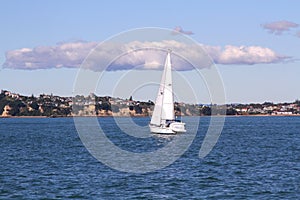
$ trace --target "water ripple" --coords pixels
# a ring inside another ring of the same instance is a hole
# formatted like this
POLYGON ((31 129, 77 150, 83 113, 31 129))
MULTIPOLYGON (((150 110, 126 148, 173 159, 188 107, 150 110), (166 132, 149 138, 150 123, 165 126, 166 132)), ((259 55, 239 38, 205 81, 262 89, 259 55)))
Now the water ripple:
MULTIPOLYGON (((189 149, 181 158, 171 165, 159 171, 139 175, 119 172, 109 168, 99 162, 89 154, 82 144, 76 132, 72 119, 68 118, 48 119, 0 119, 0 147, 1 151, 0 164, 0 199, 300 199, 299 191, 300 175, 300 117, 231 117, 226 119, 225 126, 219 141, 211 153, 205 159, 199 159, 198 152, 209 122, 209 118, 202 118, 197 136, 189 149)), ((134 148, 144 152, 160 148, 170 141, 163 138, 152 138, 143 143, 135 144, 134 148)), ((123 140, 124 135, 120 134, 117 129, 110 124, 110 136, 115 143, 125 149, 131 150, 133 142, 130 138, 123 140)), ((148 118, 138 118, 139 123, 147 125, 148 118)), ((108 119, 101 119, 103 123, 111 123, 108 119)), ((185 122, 192 123, 193 119, 187 118, 185 122)))

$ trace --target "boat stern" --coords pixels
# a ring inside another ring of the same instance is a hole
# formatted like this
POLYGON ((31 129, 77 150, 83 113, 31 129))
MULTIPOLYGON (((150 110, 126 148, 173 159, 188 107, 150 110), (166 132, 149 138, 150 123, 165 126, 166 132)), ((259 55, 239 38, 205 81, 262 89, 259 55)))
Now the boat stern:
POLYGON ((175 132, 177 133, 186 132, 185 125, 185 123, 181 122, 174 122, 170 124, 170 129, 175 132))

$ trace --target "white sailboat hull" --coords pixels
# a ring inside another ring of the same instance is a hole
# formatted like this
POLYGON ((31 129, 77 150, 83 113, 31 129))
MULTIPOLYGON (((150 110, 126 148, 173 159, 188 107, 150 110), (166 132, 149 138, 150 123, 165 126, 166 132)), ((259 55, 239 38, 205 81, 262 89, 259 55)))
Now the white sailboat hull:
POLYGON ((165 134, 171 134, 182 133, 186 132, 185 125, 185 123, 179 122, 174 122, 170 124, 168 125, 170 126, 163 126, 165 125, 158 126, 150 124, 149 126, 152 133, 165 134))

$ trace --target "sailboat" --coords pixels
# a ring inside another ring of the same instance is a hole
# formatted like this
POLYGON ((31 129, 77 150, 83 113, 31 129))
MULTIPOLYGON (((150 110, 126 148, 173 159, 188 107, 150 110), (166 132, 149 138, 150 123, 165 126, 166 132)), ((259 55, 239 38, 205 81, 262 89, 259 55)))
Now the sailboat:
POLYGON ((185 125, 186 124, 175 118, 174 107, 174 102, 172 76, 172 68, 170 55, 172 50, 169 50, 165 61, 164 70, 162 76, 161 81, 156 100, 154 109, 149 126, 152 133, 167 134, 174 134, 179 133, 186 132, 185 125))

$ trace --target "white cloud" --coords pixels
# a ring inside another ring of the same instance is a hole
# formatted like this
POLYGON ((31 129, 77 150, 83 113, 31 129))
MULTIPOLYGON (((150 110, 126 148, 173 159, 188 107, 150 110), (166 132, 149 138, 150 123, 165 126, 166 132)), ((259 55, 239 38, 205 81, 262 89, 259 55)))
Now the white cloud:
POLYGON ((41 46, 31 49, 25 48, 9 51, 6 54, 6 60, 3 66, 7 68, 22 69, 26 69, 30 70, 37 69, 56 68, 65 67, 79 67, 84 59, 93 48, 98 44, 94 42, 75 42, 73 43, 65 43, 54 46, 41 46))
POLYGON ((280 55, 268 48, 257 46, 235 46, 229 45, 224 47, 216 46, 201 45, 183 43, 173 40, 166 40, 158 42, 148 42, 134 41, 127 43, 107 42, 97 46, 98 42, 77 42, 63 43, 52 46, 42 46, 31 49, 25 48, 9 51, 6 54, 6 60, 3 66, 7 68, 32 70, 37 69, 59 68, 63 67, 70 68, 79 68, 84 61, 83 67, 94 70, 115 70, 142 69, 161 69, 163 65, 167 49, 173 49, 172 59, 173 65, 176 70, 193 70, 193 65, 202 68, 211 66, 211 59, 205 54, 208 53, 215 63, 227 65, 248 65, 264 63, 276 63, 286 61, 289 57, 280 55), (90 53, 93 48, 95 50, 90 53))
POLYGON ((180 26, 176 26, 173 30, 173 32, 171 33, 176 34, 180 33, 188 35, 192 35, 195 34, 191 31, 190 31, 182 30, 184 29, 180 26))
POLYGON ((285 60, 289 59, 289 57, 280 55, 276 53, 272 50, 271 49, 258 46, 236 46, 228 45, 223 49, 220 47, 205 46, 205 48, 211 56, 215 63, 220 64, 242 64, 246 65, 275 63, 281 62, 285 60))
POLYGON ((268 30, 269 32, 273 34, 280 35, 284 32, 286 31, 290 31, 290 29, 295 28, 299 26, 300 25, 293 22, 283 20, 281 21, 277 21, 269 23, 263 24, 262 25, 263 28, 268 30))

